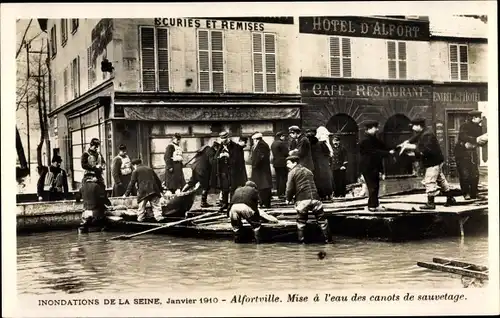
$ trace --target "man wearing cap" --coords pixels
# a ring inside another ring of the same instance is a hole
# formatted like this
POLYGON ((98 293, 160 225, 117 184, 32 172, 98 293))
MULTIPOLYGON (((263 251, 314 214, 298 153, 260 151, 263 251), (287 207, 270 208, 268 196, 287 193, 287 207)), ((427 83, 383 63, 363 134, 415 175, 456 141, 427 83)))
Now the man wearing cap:
POLYGON ((442 171, 444 158, 437 138, 430 128, 425 126, 425 119, 418 118, 411 121, 412 129, 416 134, 407 141, 401 144, 402 148, 400 153, 407 151, 410 156, 415 156, 415 158, 420 160, 425 171, 425 176, 421 183, 425 186, 428 200, 427 204, 419 208, 426 210, 435 210, 435 197, 441 189, 442 193, 447 195, 447 200, 444 206, 449 206, 455 204, 455 199, 450 193, 449 185, 442 171))
POLYGON ((482 135, 481 118, 482 113, 479 111, 473 111, 469 112, 469 119, 466 123, 462 124, 459 130, 458 141, 455 147, 455 158, 459 175, 460 186, 465 199, 467 200, 477 198, 479 178, 479 158, 477 149, 478 145, 478 138, 482 135))
POLYGON ((287 177, 286 158, 288 155, 288 145, 285 139, 285 134, 282 132, 278 132, 275 139, 271 145, 272 157, 272 162, 275 172, 276 180, 276 184, 278 197, 283 198, 285 194, 287 177))
MULTIPOLYGON (((113 159, 112 164, 112 175, 114 182, 112 197, 118 197, 122 196, 125 192, 130 181, 132 172, 132 167, 131 160, 127 154, 127 147, 122 143, 119 147, 119 152, 117 156, 113 159)), ((135 187, 132 191, 132 196, 136 194, 135 187)))
POLYGON ((331 166, 333 178, 333 192, 335 197, 346 197, 346 172, 348 161, 347 150, 340 144, 340 136, 334 135, 332 139, 332 149, 331 166))
POLYGON ((162 192, 162 184, 159 178, 153 169, 147 166, 143 165, 141 159, 135 159, 131 162, 135 169, 132 173, 131 180, 123 197, 129 196, 133 188, 137 185, 137 200, 138 204, 137 219, 138 222, 143 222, 147 217, 145 208, 147 203, 150 202, 152 207, 154 218, 159 222, 164 220, 160 201, 162 192))
POLYGON ((305 242, 305 235, 304 231, 307 223, 309 212, 313 212, 317 223, 320 226, 324 241, 327 243, 331 241, 331 237, 329 231, 328 222, 324 215, 324 211, 322 203, 320 200, 314 180, 313 172, 299 164, 301 158, 293 155, 286 158, 286 161, 289 171, 286 190, 286 200, 289 204, 295 199, 295 208, 297 212, 297 222, 298 240, 301 244, 305 242))
POLYGON ((251 173, 251 179, 257 186, 259 193, 261 206, 269 209, 271 205, 272 187, 272 177, 270 163, 270 146, 262 139, 263 135, 259 132, 257 132, 252 136, 253 144, 251 158, 251 164, 252 168, 251 173))
POLYGON ((314 165, 312 157, 310 141, 306 135, 301 133, 301 129, 297 126, 290 126, 289 129, 289 134, 290 138, 294 141, 290 145, 291 149, 290 150, 289 155, 295 155, 299 157, 299 163, 304 167, 308 169, 312 172, 314 171, 314 165))
POLYGON ((61 168, 62 158, 57 155, 53 157, 51 166, 47 169, 42 172, 38 181, 37 188, 38 197, 39 201, 54 201, 63 200, 67 197, 68 193, 68 186, 67 173, 61 168))
POLYGON ((103 157, 99 151, 100 143, 99 139, 95 138, 92 138, 90 144, 89 149, 82 154, 81 161, 81 165, 84 170, 84 177, 96 177, 98 183, 104 188, 105 188, 103 173, 105 169, 105 162, 103 157))
POLYGON ((238 159, 241 155, 242 147, 236 143, 229 139, 229 132, 222 132, 219 134, 220 140, 220 145, 214 156, 213 167, 213 187, 220 190, 222 194, 221 203, 222 203, 220 211, 228 211, 229 205, 229 194, 234 191, 237 187, 245 185, 246 180, 246 170, 243 158, 243 162, 238 159))
POLYGON ((166 148, 164 157, 165 165, 165 186, 168 191, 175 193, 181 190, 184 186, 186 182, 184 177, 183 168, 183 151, 181 147, 180 148, 181 135, 177 133, 173 136, 172 141, 166 148))
POLYGON ((383 159, 389 155, 394 154, 394 150, 389 149, 376 135, 379 130, 377 121, 369 121, 365 122, 365 138, 359 143, 360 159, 360 169, 366 183, 368 190, 369 199, 368 200, 368 210, 375 211, 379 208, 379 191, 380 175, 383 171, 383 159))

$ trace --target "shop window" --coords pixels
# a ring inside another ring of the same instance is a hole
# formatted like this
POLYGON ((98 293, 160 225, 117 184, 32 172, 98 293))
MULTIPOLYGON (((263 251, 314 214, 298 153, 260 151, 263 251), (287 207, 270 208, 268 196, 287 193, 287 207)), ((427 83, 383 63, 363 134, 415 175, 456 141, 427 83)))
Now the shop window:
POLYGON ((241 133, 246 135, 248 134, 252 134, 256 132, 266 133, 269 132, 273 132, 274 127, 273 123, 258 123, 252 124, 254 123, 250 124, 243 124, 241 129, 241 133))
POLYGON ((50 36, 51 40, 50 41, 51 57, 54 58, 57 53, 57 38, 56 25, 54 25, 51 29, 50 36))
POLYGON ((390 79, 407 79, 407 63, 406 42, 398 41, 387 41, 388 63, 388 74, 390 79))
POLYGON ((332 77, 352 77, 351 62, 351 43, 350 38, 340 37, 330 37, 330 71, 332 77))
POLYGON ((211 133, 211 126, 208 124, 196 124, 192 126, 192 128, 191 132, 196 135, 198 134, 202 134, 206 135, 211 133))
POLYGON ((277 93, 277 69, 276 38, 275 34, 267 33, 252 33, 252 51, 253 57, 254 91, 258 92, 277 93))
POLYGON ((77 98, 80 94, 80 57, 78 56, 72 61, 71 66, 71 82, 72 92, 73 98, 77 98))
POLYGON ((219 31, 203 30, 198 30, 198 64, 199 92, 225 92, 224 69, 224 39, 223 32, 219 31))
POLYGON ((75 34, 79 26, 79 19, 71 19, 71 33, 74 34, 75 34))
POLYGON ((61 45, 64 47, 66 45, 68 37, 68 26, 67 19, 61 19, 61 45))
POLYGON ((465 44, 457 45, 459 44, 449 44, 449 52, 450 60, 449 58, 450 66, 450 72, 451 80, 462 81, 466 81, 469 79, 468 66, 468 46, 465 44))
POLYGON ((169 37, 167 28, 141 27, 140 30, 141 52, 142 88, 143 91, 169 91, 169 37))

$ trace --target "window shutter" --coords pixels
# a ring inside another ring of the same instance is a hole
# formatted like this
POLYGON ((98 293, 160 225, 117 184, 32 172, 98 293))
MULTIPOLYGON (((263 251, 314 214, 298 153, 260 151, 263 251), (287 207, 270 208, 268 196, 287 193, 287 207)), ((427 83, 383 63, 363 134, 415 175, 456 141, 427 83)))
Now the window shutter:
POLYGON ((342 38, 342 69, 343 77, 352 77, 351 62, 351 42, 349 38, 342 38))
POLYGON ((265 57, 266 83, 266 91, 272 93, 277 92, 277 85, 276 62, 276 55, 275 38, 275 34, 264 34, 265 53, 265 57))
POLYGON ((388 70, 389 78, 395 78, 397 77, 396 70, 397 69, 396 62, 397 64, 396 57, 396 43, 393 41, 389 41, 387 42, 388 56, 388 70))
POLYGON ((223 43, 223 33, 219 31, 211 31, 211 49, 212 57, 211 55, 212 64, 211 62, 212 72, 212 88, 214 92, 224 92, 224 70, 223 43))
POLYGON ((458 59, 458 49, 457 45, 450 45, 450 61, 451 79, 454 80, 458 80, 459 78, 458 59))
POLYGON ((255 92, 264 92, 263 64, 262 34, 258 33, 252 33, 253 53, 253 61, 254 83, 254 88, 255 92))
POLYGON ((169 91, 169 65, 168 42, 168 29, 163 28, 159 28, 157 31, 157 36, 158 58, 158 85, 160 91, 169 91))
POLYGON ((200 30, 198 33, 198 51, 199 57, 198 55, 199 67, 199 81, 200 91, 205 92, 210 91, 210 68, 209 45, 209 36, 208 31, 204 30, 200 30))
POLYGON ((72 98, 75 98, 76 96, 76 78, 77 76, 76 71, 77 73, 76 66, 76 58, 72 60, 71 67, 71 94, 72 98))
POLYGON ((337 37, 331 37, 330 40, 330 56, 331 72, 331 76, 334 77, 340 77, 341 75, 340 58, 340 39, 337 37))
POLYGON ((52 100, 51 104, 52 106, 52 110, 56 109, 57 108, 57 104, 56 97, 57 99, 56 86, 56 80, 53 80, 52 83, 52 100))
POLYGON ((406 79, 407 77, 407 69, 406 54, 407 56, 406 49, 406 43, 404 42, 398 42, 398 49, 399 77, 401 79, 406 79))
POLYGON ((156 63, 155 59, 154 36, 154 28, 148 27, 141 27, 140 29, 141 37, 141 51, 142 81, 143 91, 156 91, 156 82, 155 69, 156 63))
POLYGON ((468 80, 468 46, 464 45, 459 46, 460 53, 459 51, 460 65, 460 80, 468 80))
POLYGON ((68 100, 68 68, 65 68, 63 74, 64 92, 64 102, 65 104, 68 100))
POLYGON ((89 90, 92 88, 93 82, 93 68, 91 60, 92 52, 92 46, 90 46, 87 50, 87 70, 88 88, 89 90))
POLYGON ((67 35, 68 37, 67 30, 67 19, 61 19, 61 43, 63 47, 66 44, 67 40, 67 35))

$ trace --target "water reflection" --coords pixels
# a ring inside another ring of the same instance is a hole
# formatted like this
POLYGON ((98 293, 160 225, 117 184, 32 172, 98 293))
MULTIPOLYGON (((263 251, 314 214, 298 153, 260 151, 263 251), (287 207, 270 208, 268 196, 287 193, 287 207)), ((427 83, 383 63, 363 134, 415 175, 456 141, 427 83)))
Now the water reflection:
POLYGON ((487 237, 467 237, 463 242, 458 238, 451 238, 402 243, 375 242, 344 238, 336 238, 336 245, 265 244, 256 246, 252 244, 237 245, 229 241, 215 241, 177 238, 152 235, 126 241, 106 241, 114 233, 95 233, 79 236, 74 232, 51 232, 34 235, 18 237, 18 289, 20 293, 33 294, 103 292, 159 292, 197 290, 232 290, 242 288, 258 290, 289 289, 406 288, 410 285, 414 288, 462 288, 460 276, 423 269, 416 266, 416 261, 431 261, 433 257, 464 259, 469 262, 486 265, 488 257, 487 237), (322 259, 317 258, 320 251, 326 256, 322 259))

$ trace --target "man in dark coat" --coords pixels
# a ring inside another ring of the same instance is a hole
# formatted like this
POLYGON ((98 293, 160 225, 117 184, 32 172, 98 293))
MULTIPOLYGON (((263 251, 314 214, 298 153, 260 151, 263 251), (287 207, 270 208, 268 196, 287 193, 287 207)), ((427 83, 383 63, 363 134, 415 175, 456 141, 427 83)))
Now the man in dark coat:
POLYGON ((271 204, 272 188, 272 177, 270 163, 270 146, 261 138, 263 137, 261 133, 257 132, 252 136, 253 144, 251 156, 252 169, 251 172, 251 179, 257 186, 262 207, 270 208, 271 204))
POLYGON ((84 212, 82 213, 81 222, 78 231, 81 233, 87 233, 91 225, 98 225, 100 224, 105 225, 106 221, 105 214, 107 207, 112 205, 107 196, 106 191, 96 176, 88 175, 83 178, 81 187, 79 191, 80 196, 83 201, 84 212))
POLYGON ((246 168, 244 164, 244 154, 242 146, 241 146, 229 139, 229 132, 223 132, 219 134, 220 140, 220 145, 217 150, 214 157, 212 167, 212 173, 213 187, 222 191, 222 202, 221 211, 228 211, 229 203, 229 194, 233 192, 238 187, 244 185, 247 180, 246 168))
POLYGON ((167 146, 164 157, 165 165, 165 186, 168 191, 175 193, 183 188, 186 182, 184 177, 183 168, 183 151, 181 147, 180 148, 181 135, 177 133, 173 136, 171 144, 167 146))
POLYGON ((482 135, 481 118, 482 113, 479 111, 473 111, 468 114, 470 119, 465 123, 461 125, 458 137, 458 141, 455 147, 455 156, 461 189, 465 199, 467 200, 477 198, 479 178, 479 158, 477 149, 478 147, 477 138, 482 135))
POLYGON ((216 147, 206 145, 199 150, 195 155, 194 161, 191 163, 192 175, 188 182, 182 190, 185 191, 195 186, 199 181, 202 189, 201 204, 202 208, 213 206, 207 202, 211 179, 212 167, 212 161, 216 151, 216 147))
POLYGON ((440 189, 442 193, 447 195, 447 200, 445 206, 449 206, 455 204, 455 199, 450 193, 450 187, 442 171, 444 158, 437 138, 430 128, 425 126, 425 119, 418 118, 411 121, 413 131, 417 133, 407 141, 401 144, 401 153, 408 151, 408 155, 412 156, 421 161, 422 166, 425 170, 425 176, 421 183, 425 186, 428 199, 427 204, 419 208, 429 210, 435 209, 435 196, 439 194, 440 189))
POLYGON ((316 220, 321 229, 325 243, 331 242, 331 238, 327 219, 325 218, 323 206, 318 194, 314 180, 313 172, 299 164, 300 160, 299 156, 290 156, 286 158, 289 171, 287 182, 286 195, 286 200, 288 204, 292 203, 292 200, 295 200, 295 208, 297 212, 297 223, 298 239, 300 243, 304 243, 305 239, 305 235, 304 231, 307 223, 309 212, 313 212, 316 220))
POLYGON ((84 177, 96 177, 99 184, 105 189, 105 185, 103 175, 105 168, 106 163, 102 155, 98 150, 100 146, 100 141, 96 138, 92 138, 90 144, 89 149, 82 154, 81 161, 81 165, 84 170, 84 177))
POLYGON ((311 151, 314 167, 313 174, 317 190, 321 200, 326 200, 331 196, 333 191, 332 182, 332 172, 330 166, 330 157, 331 155, 329 145, 329 133, 325 128, 321 126, 315 131, 313 130, 307 133, 311 146, 311 151), (320 128, 323 128, 327 131, 323 131, 320 128))
POLYGON ((333 189, 335 197, 345 197, 346 193, 346 170, 348 162, 347 150, 340 144, 340 138, 334 135, 332 143, 332 151, 331 166, 333 177, 333 189))
POLYGON ((162 193, 162 184, 159 178, 153 169, 142 164, 142 159, 135 159, 131 162, 134 166, 134 170, 132 174, 131 180, 123 197, 129 196, 133 188, 137 183, 137 200, 138 204, 137 221, 142 223, 146 218, 146 210, 145 210, 147 202, 150 202, 152 206, 154 217, 159 223, 164 220, 162 213, 162 209, 160 201, 162 193))
POLYGON ((38 181, 37 188, 38 197, 39 201, 53 201, 64 200, 68 195, 69 189, 68 185, 67 174, 65 170, 61 168, 62 158, 57 155, 52 158, 52 165, 48 169, 46 168, 43 170, 38 181))
POLYGON ((289 135, 292 140, 295 140, 295 142, 290 143, 292 149, 290 149, 289 155, 295 155, 299 157, 300 163, 302 166, 307 168, 313 172, 314 170, 314 165, 311 152, 311 146, 309 140, 307 136, 301 133, 301 129, 297 126, 290 126, 289 129, 289 135))
POLYGON ((283 132, 278 132, 275 139, 271 145, 272 157, 272 162, 275 172, 276 180, 276 184, 278 197, 283 198, 285 193, 287 177, 286 158, 288 155, 288 151, 289 151, 287 142, 285 140, 285 136, 283 132))
MULTIPOLYGON (((132 166, 130 157, 127 154, 127 149, 125 145, 121 144, 118 149, 119 149, 118 155, 113 159, 112 164, 112 175, 114 182, 112 196, 114 197, 118 197, 122 196, 125 192, 128 185, 130 181, 132 172, 132 166)), ((132 195, 136 196, 136 189, 132 189, 132 195)))
POLYGON ((360 170, 365 180, 369 192, 368 207, 369 211, 376 211, 379 206, 379 189, 380 175, 383 171, 383 158, 395 153, 395 150, 390 150, 376 135, 379 130, 377 121, 369 121, 365 123, 365 138, 359 143, 360 159, 360 170))
POLYGON ((241 232, 243 225, 241 220, 244 219, 250 224, 253 230, 255 240, 257 244, 261 242, 260 232, 261 224, 258 206, 259 198, 259 193, 257 189, 257 185, 252 181, 247 181, 245 185, 236 189, 231 199, 230 218, 234 233, 234 238, 236 243, 241 242, 241 232))

